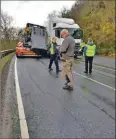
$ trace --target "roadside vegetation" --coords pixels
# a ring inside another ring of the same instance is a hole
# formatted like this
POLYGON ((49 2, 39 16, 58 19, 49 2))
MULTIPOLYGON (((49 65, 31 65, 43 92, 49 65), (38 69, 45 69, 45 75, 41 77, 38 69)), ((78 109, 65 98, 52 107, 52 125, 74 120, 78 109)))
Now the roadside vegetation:
POLYGON ((93 39, 97 46, 97 54, 105 56, 115 56, 115 0, 76 0, 75 4, 73 5, 71 9, 68 9, 64 7, 59 13, 56 11, 53 12, 49 15, 56 16, 56 15, 60 17, 70 18, 74 19, 76 23, 80 26, 84 33, 83 39, 86 43, 89 36, 90 37, 93 39))
POLYGON ((4 67, 9 61, 13 56, 15 54, 11 53, 13 54, 10 54, 6 56, 2 59, 0 61, 0 74, 1 74, 4 67))
POLYGON ((2 11, 1 14, 1 22, 0 31, 1 29, 0 34, 1 32, 0 37, 0 51, 3 50, 11 49, 15 49, 18 37, 18 33, 20 29, 18 28, 13 27, 13 23, 12 25, 13 21, 13 18, 6 13, 2 11))
MULTIPOLYGON (((2 10, 1 16, 1 20, 0 33, 0 51, 5 50, 11 49, 15 49, 17 42, 18 37, 17 33, 19 29, 17 28, 15 28, 12 26, 13 18, 6 13, 5 14, 2 10)), ((14 54, 13 52, 12 54, 8 54, 10 55, 4 57, 1 59, 0 60, 0 74, 2 74, 2 72, 4 68, 4 67, 11 59, 14 54)))

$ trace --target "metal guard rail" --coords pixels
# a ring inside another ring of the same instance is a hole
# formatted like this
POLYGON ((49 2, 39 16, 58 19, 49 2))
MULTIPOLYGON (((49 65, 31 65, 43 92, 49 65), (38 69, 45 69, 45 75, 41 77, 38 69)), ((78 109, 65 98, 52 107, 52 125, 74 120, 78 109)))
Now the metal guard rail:
POLYGON ((8 49, 10 50, 6 50, 0 51, 0 59, 1 59, 7 55, 14 52, 16 50, 12 49, 8 49))

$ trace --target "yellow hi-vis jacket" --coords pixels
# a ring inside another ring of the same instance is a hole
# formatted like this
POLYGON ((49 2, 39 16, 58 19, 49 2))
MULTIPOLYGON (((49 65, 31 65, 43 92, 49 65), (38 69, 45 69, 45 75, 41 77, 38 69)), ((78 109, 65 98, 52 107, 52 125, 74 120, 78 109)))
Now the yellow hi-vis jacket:
POLYGON ((83 50, 81 49, 85 46, 85 42, 83 42, 80 44, 81 50, 83 50))
MULTIPOLYGON (((82 51, 84 46, 86 45, 85 42, 83 42, 80 44, 81 50, 82 51)), ((84 52, 83 55, 84 57, 84 52)))
POLYGON ((86 56, 95 56, 96 45, 94 43, 91 47, 91 45, 86 45, 87 49, 86 50, 86 56))
POLYGON ((54 48, 54 47, 53 43, 50 43, 50 54, 54 54, 55 53, 54 48))

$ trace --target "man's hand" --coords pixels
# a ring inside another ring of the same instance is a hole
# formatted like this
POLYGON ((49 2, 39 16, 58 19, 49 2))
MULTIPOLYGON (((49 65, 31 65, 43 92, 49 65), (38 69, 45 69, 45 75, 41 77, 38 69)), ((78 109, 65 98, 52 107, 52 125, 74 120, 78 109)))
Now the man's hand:
POLYGON ((83 51, 81 50, 83 49, 79 49, 79 52, 83 51))
POLYGON ((64 62, 66 61, 64 58, 60 57, 60 60, 64 62))
POLYGON ((60 53, 60 57, 62 57, 62 53, 60 53))

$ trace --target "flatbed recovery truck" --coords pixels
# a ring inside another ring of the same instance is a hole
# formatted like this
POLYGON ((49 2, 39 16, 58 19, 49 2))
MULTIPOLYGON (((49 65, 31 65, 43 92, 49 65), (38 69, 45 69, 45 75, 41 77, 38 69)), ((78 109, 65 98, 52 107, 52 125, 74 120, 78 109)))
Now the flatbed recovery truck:
POLYGON ((30 23, 27 23, 26 27, 27 25, 29 26, 31 30, 31 34, 30 36, 28 35, 24 36, 23 39, 22 45, 18 45, 19 44, 21 44, 21 42, 18 42, 17 46, 16 49, 16 55, 18 58, 21 57, 39 57, 37 56, 41 57, 39 56, 43 57, 47 57, 48 56, 47 53, 47 37, 48 39, 47 34, 46 27, 30 23), (31 39, 26 39, 29 38, 31 39))

